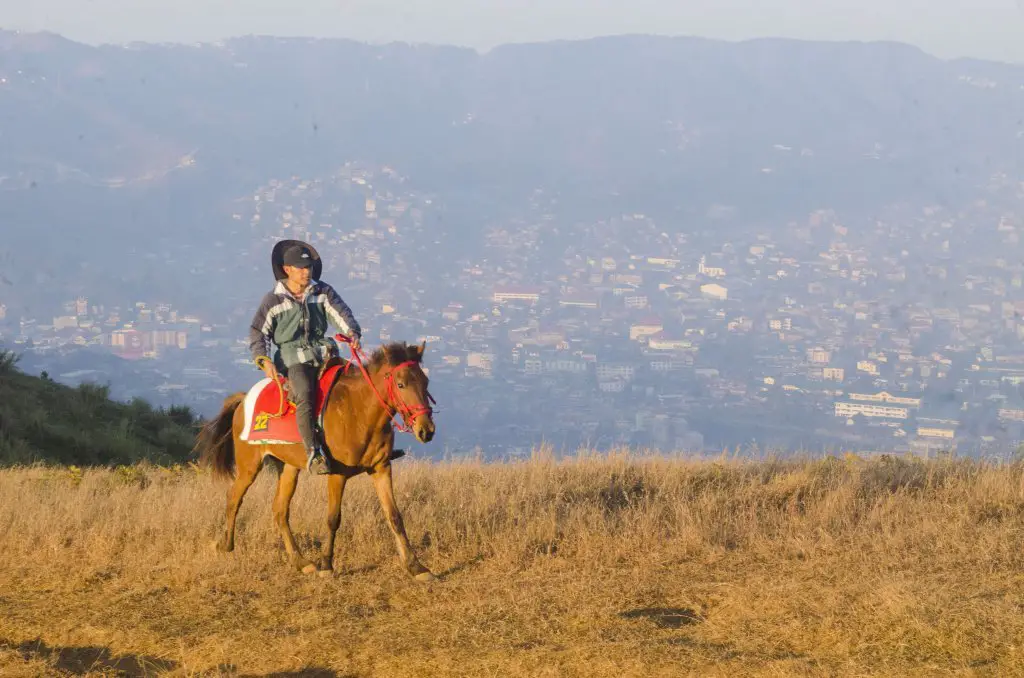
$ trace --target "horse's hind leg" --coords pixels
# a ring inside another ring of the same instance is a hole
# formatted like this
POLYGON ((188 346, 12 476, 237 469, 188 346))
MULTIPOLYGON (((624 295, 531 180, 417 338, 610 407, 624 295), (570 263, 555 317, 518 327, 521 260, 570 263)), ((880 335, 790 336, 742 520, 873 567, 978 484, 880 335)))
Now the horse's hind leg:
POLYGON ((263 463, 261 456, 257 454, 247 445, 236 440, 235 445, 236 475, 228 494, 226 512, 225 531, 221 539, 217 544, 217 549, 224 552, 230 552, 234 550, 234 540, 236 517, 245 494, 252 484, 260 471, 263 463))
POLYGON ((420 563, 412 549, 406 534, 403 521, 394 497, 391 468, 389 463, 382 468, 374 471, 372 475, 373 482, 383 511, 393 534, 402 563, 409 573, 419 581, 427 582, 435 580, 434 575, 420 563))
POLYGON ((297 467, 286 464, 283 469, 278 480, 277 489, 273 504, 273 515, 281 535, 287 555, 291 564, 304 573, 312 573, 316 569, 314 565, 303 558, 295 542, 289 523, 290 506, 297 484, 299 471, 297 467))

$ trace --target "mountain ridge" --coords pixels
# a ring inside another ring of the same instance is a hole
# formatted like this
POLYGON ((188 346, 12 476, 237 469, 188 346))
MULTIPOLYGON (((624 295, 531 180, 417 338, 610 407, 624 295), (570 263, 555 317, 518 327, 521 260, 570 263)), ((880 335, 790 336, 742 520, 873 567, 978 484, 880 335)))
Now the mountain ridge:
POLYGON ((481 56, 509 48, 625 40, 702 42, 729 45, 742 45, 760 43, 784 43, 820 46, 887 46, 921 54, 929 58, 949 63, 960 62, 973 62, 1004 65, 1012 67, 1024 67, 1024 63, 974 56, 942 57, 911 43, 890 39, 839 39, 833 40, 801 38, 766 35, 740 39, 731 39, 682 34, 671 35, 637 32, 617 33, 578 38, 565 38, 542 40, 528 40, 507 42, 484 48, 442 42, 397 40, 379 41, 368 41, 344 37, 330 37, 303 35, 279 35, 263 33, 239 33, 216 40, 182 41, 155 41, 139 40, 93 43, 71 38, 58 32, 44 30, 34 31, 0 27, 0 49, 17 40, 38 45, 53 43, 73 44, 88 49, 166 47, 222 48, 233 42, 262 40, 293 44, 302 43, 345 43, 367 47, 386 48, 397 45, 415 48, 439 48, 468 52, 481 56))
MULTIPOLYGON (((933 88, 953 87, 950 69, 992 71, 1024 87, 1024 68, 978 60, 942 60, 912 46, 893 42, 823 42, 765 38, 736 42, 709 39, 630 35, 566 41, 506 44, 481 53, 468 48, 424 46, 396 43, 380 46, 340 39, 242 37, 198 46, 144 44, 132 48, 92 47, 53 35, 42 48, 33 35, 7 33, 5 70, 29 79, 36 91, 16 93, 6 123, 25 144, 1 155, 0 161, 23 171, 53 156, 60 164, 106 178, 150 172, 198 148, 215 153, 220 145, 241 166, 247 140, 272 143, 272 132, 282 135, 279 158, 314 157, 319 146, 349 146, 365 154, 394 155, 421 144, 426 135, 435 141, 431 154, 447 143, 455 159, 478 148, 481 135, 458 127, 458 121, 470 114, 505 154, 523 145, 521 135, 500 146, 501 131, 556 133, 546 142, 558 141, 560 131, 577 132, 568 139, 592 155, 613 150, 599 147, 596 139, 625 139, 653 123, 655 114, 693 116, 699 125, 729 127, 729 134, 793 136, 808 129, 806 118, 794 115, 789 125, 784 110, 749 117, 751 105, 788 96, 808 102, 825 79, 838 78, 837 88, 856 88, 846 105, 857 102, 881 118, 909 113, 899 92, 879 92, 879 86, 903 87, 916 103, 933 88), (258 97, 264 80, 273 93, 256 117, 253 98, 258 97), (586 116, 598 104, 617 117, 586 116), (376 129, 382 130, 375 144, 358 143, 376 129), (32 131, 42 126, 52 133, 44 140, 32 131), (581 120, 596 129, 580 137, 581 120), (671 92, 671 76, 687 81, 671 92), (422 134, 405 136, 410 127, 419 127, 422 134), (75 146, 86 150, 75 163, 75 146), (502 114, 520 109, 518 118, 502 114)), ((878 126, 867 123, 846 127, 864 142, 878 126)), ((830 96, 824 93, 817 105, 823 115, 843 115, 825 103, 830 96)), ((514 157, 520 163, 542 166, 544 158, 514 157)), ((572 149, 555 147, 562 165, 572 149)), ((14 88, 14 74, 2 74, 7 90, 14 88)), ((660 134, 658 141, 664 146, 672 135, 660 134)), ((650 143, 641 152, 661 151, 650 143)))

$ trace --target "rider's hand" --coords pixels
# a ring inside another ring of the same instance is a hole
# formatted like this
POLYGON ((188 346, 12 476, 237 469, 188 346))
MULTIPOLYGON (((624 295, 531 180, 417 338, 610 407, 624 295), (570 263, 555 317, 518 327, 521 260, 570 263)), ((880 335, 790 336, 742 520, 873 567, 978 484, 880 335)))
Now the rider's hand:
POLYGON ((353 336, 351 339, 351 344, 354 349, 357 350, 361 349, 360 336, 353 336))

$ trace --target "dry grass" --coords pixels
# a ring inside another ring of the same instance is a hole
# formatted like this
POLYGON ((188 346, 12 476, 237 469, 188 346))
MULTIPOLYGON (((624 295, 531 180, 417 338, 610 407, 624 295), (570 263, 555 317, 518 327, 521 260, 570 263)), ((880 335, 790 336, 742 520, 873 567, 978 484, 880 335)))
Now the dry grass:
MULTIPOLYGON (((516 465, 396 463, 396 491, 412 541, 441 582, 419 585, 401 571, 368 478, 350 482, 339 539, 339 575, 330 580, 304 576, 285 567, 269 513, 274 475, 265 472, 242 505, 236 553, 222 556, 208 547, 219 531, 225 486, 194 470, 135 467, 113 471, 22 469, 0 471, 0 673, 7 675, 104 674, 382 676, 977 675, 1024 676, 1024 466, 989 466, 963 461, 860 460, 712 462, 614 456, 557 463, 543 458, 516 465)), ((306 550, 321 533, 325 482, 303 476, 293 509, 292 524, 306 550)))

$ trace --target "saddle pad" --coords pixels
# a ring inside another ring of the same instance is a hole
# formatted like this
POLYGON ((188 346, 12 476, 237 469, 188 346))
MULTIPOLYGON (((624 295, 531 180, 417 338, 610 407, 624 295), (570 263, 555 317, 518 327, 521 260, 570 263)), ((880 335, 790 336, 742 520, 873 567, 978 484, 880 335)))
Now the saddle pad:
MULTIPOLYGON (((247 442, 259 444, 296 444, 302 442, 298 429, 294 402, 286 398, 283 416, 276 416, 281 408, 281 392, 277 382, 266 377, 250 388, 243 402, 244 414, 244 425, 239 439, 247 442)), ((322 427, 322 416, 327 397, 343 365, 335 365, 328 368, 319 379, 315 409, 315 416, 322 427)))

